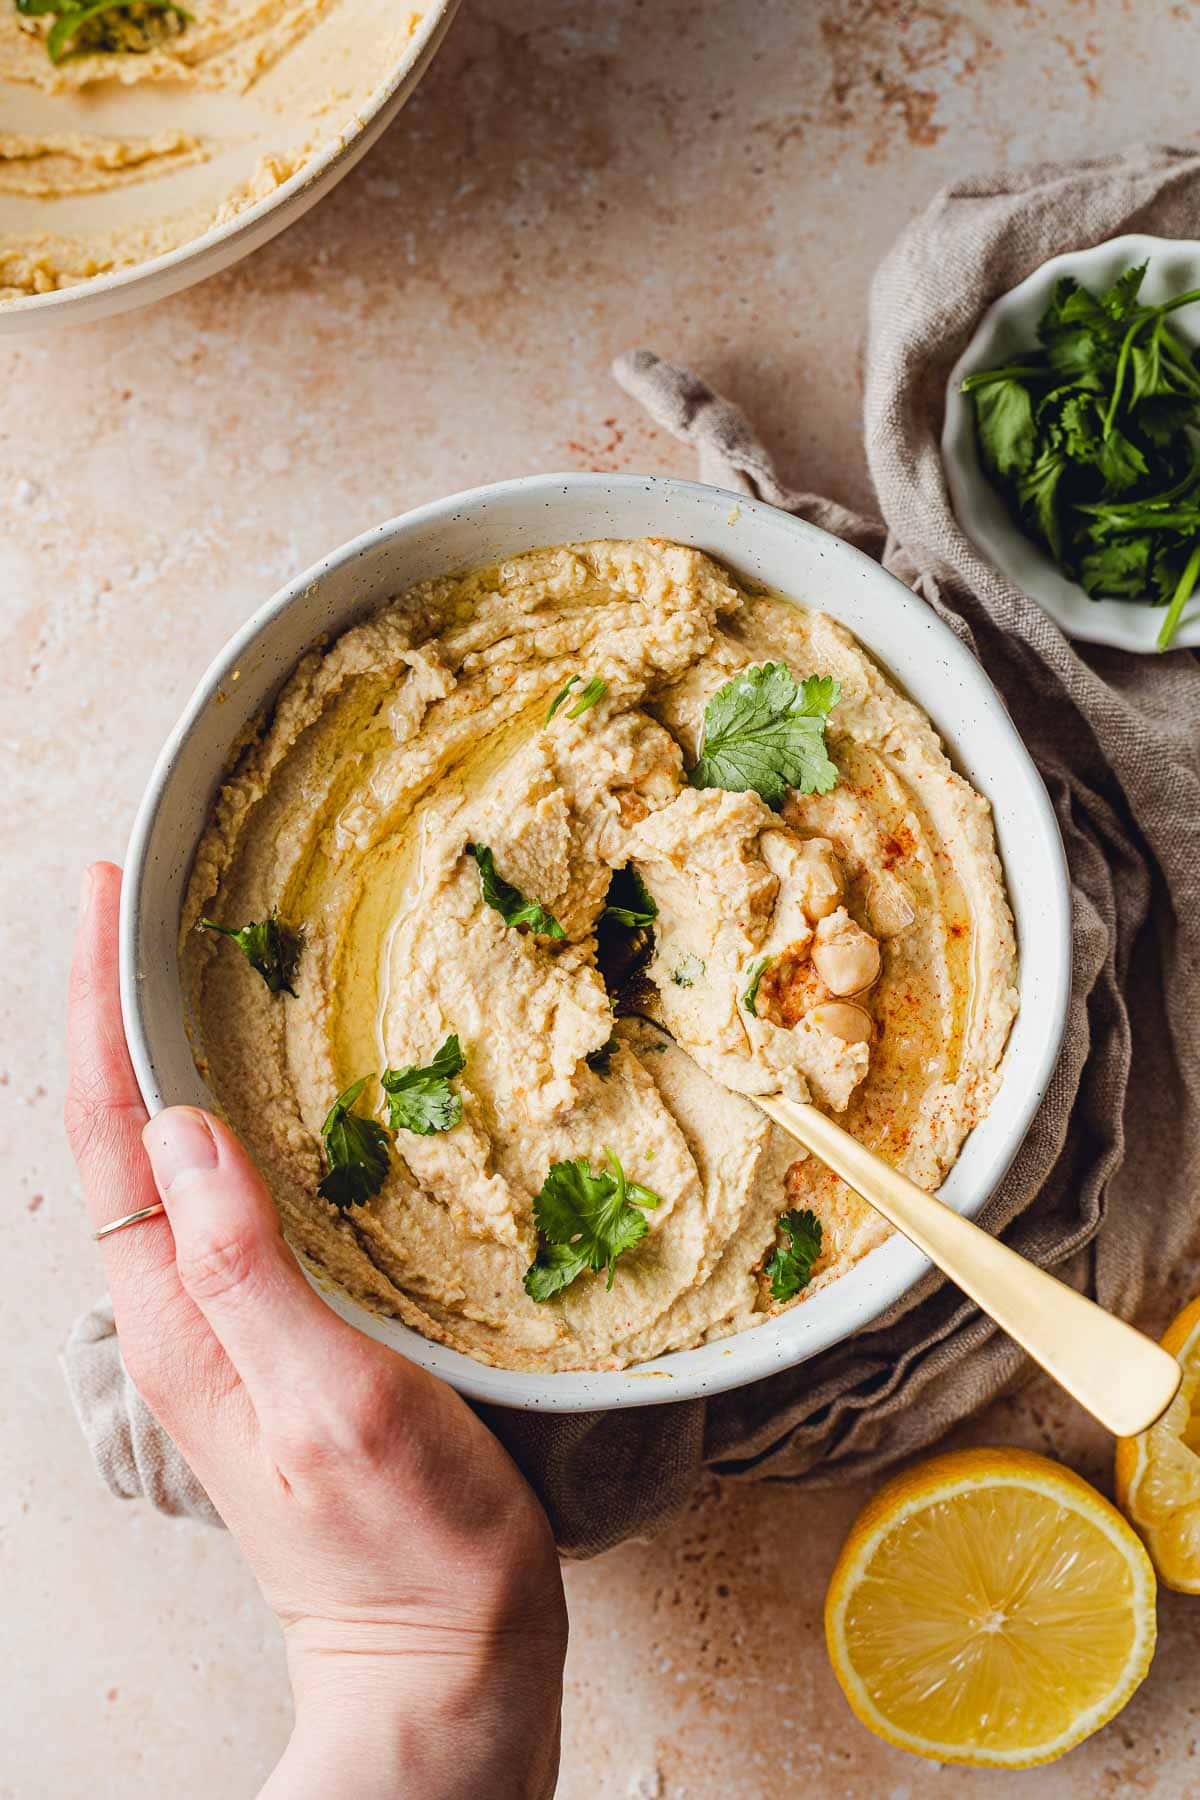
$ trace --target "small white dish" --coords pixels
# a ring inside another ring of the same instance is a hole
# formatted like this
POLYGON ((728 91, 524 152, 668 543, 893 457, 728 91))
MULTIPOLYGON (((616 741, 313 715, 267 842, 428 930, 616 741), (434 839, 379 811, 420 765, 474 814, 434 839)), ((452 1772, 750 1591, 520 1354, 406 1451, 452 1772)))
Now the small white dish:
MULTIPOLYGON (((966 375, 1000 365, 1036 344, 1038 324, 1058 279, 1068 275, 1097 293, 1111 285, 1128 266, 1150 262, 1141 294, 1155 305, 1200 285, 1200 242, 1129 234, 1048 261, 990 307, 949 377, 941 449, 951 504, 959 525, 978 550, 1016 585, 1039 603, 1069 637, 1138 652, 1155 653, 1165 610, 1128 601, 1090 599, 1082 588, 1063 575, 1044 551, 1023 534, 980 464, 973 403, 959 391, 966 375)), ((1200 648, 1200 592, 1188 604, 1170 648, 1200 648)), ((1200 342, 1200 303, 1171 316, 1172 327, 1189 346, 1200 342)))
MULTIPOLYGON (((420 581, 552 544, 603 537, 663 537, 702 548, 745 577, 839 618, 931 715, 956 765, 991 803, 1017 929, 1021 1006, 1003 1058, 1001 1088, 987 1117, 970 1136, 940 1193, 961 1212, 976 1215, 1015 1157, 1053 1072, 1065 1022, 1070 980, 1070 883, 1049 796, 1003 704, 980 666, 930 608, 873 560, 814 526, 762 503, 701 484, 651 477, 570 474, 527 477, 474 490, 418 509, 364 534, 298 576, 247 622, 206 672, 157 762, 135 823, 127 857, 121 920, 121 984, 125 1027, 140 1088, 151 1113, 169 1104, 213 1105, 193 1060, 184 1020, 176 954, 181 906, 197 843, 233 747, 310 645, 420 581)), ((680 1400, 737 1387, 801 1362, 868 1323, 930 1269, 922 1253, 896 1235, 802 1305, 745 1332, 622 1371, 533 1374, 488 1367, 319 1287, 334 1311, 475 1399, 529 1410, 580 1411, 680 1400)))

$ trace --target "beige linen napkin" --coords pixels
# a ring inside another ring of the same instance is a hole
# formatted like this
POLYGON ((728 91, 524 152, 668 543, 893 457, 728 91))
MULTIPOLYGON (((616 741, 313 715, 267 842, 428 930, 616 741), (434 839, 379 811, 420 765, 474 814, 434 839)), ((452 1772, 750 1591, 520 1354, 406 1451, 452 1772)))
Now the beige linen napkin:
POLYGON ((179 1450, 152 1414, 125 1369, 116 1333, 111 1303, 105 1300, 77 1320, 63 1352, 63 1364, 73 1404, 94 1460, 112 1492, 121 1499, 146 1497, 157 1510, 172 1516, 188 1516, 219 1526, 224 1522, 179 1450))
MULTIPOLYGON (((1170 149, 1139 149, 1123 157, 964 181, 943 192, 903 235, 872 284, 865 405, 867 450, 885 524, 857 517, 830 500, 785 489, 745 417, 692 375, 640 350, 618 360, 615 375, 664 428, 697 448, 703 478, 752 493, 858 543, 911 585, 979 656, 1004 697, 1046 780, 1064 836, 1074 884, 1073 987, 1065 1046, 1045 1101, 1012 1168, 981 1217, 1017 1249, 1128 1317, 1166 1281, 1192 1236, 1200 1199, 1200 664, 1190 651, 1142 657, 1070 644, 1034 603, 984 562, 958 529, 948 505, 937 447, 946 377, 986 305, 1053 254, 1132 230, 1179 236, 1200 235, 1200 156, 1170 149)), ((680 1513, 703 1466, 732 1477, 824 1485, 870 1477, 931 1443, 1018 1378, 1025 1366, 1021 1352, 951 1286, 933 1273, 867 1330, 795 1369, 707 1401, 563 1418, 485 1409, 485 1415, 543 1498, 564 1553, 583 1557, 660 1528, 680 1513)), ((67 1372, 102 1472, 119 1494, 143 1489, 165 1510, 199 1512, 192 1480, 189 1500, 177 1458, 122 1377, 110 1313, 99 1312, 75 1331, 67 1372), (102 1431, 88 1394, 109 1396, 102 1431)))

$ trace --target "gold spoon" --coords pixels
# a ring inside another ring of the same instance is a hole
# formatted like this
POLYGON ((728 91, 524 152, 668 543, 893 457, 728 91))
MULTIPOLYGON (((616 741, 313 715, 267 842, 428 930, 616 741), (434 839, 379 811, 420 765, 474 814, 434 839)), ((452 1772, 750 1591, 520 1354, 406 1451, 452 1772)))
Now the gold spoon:
POLYGON ((812 1104, 776 1097, 753 1097, 756 1105, 857 1192, 934 1263, 1090 1413, 1118 1437, 1135 1436, 1162 1416, 1177 1392, 1182 1372, 1177 1360, 1148 1337, 1014 1251, 896 1170, 812 1104))
MULTIPOLYGON (((1135 1436, 1162 1416, 1177 1392, 1182 1372, 1177 1360, 1148 1337, 1014 1251, 888 1164, 815 1106, 780 1096, 748 1096, 764 1113, 839 1176, 932 1261, 1090 1413, 1117 1437, 1135 1436)), ((617 1011, 640 1015, 665 1032, 657 1007, 657 992, 643 979, 618 996, 617 1011)))

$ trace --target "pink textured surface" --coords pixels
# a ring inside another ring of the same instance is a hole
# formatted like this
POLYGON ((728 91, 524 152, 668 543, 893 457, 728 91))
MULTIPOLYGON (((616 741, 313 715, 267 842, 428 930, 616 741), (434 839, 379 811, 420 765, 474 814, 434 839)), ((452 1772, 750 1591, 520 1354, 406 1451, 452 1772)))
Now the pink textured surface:
MULTIPOLYGON (((329 547, 404 506, 477 482, 536 469, 591 467, 692 473, 685 453, 638 418, 607 377, 609 356, 635 342, 692 362, 754 413, 791 477, 863 504, 858 358, 869 272, 900 225, 944 179, 1003 160, 1094 152, 1138 136, 1192 134, 1200 7, 1115 0, 926 0, 606 0, 469 0, 428 81, 364 166, 299 225, 235 271, 154 310, 61 336, 0 346, 0 775, 6 800, 0 943, 0 1138, 7 1147, 7 1202, 1 1224, 6 1472, 0 1493, 6 1705, 0 1713, 0 1797, 248 1795, 285 1739, 288 1705, 277 1633, 228 1539, 109 1502, 88 1468, 54 1361, 68 1321, 100 1283, 59 1125, 63 977, 80 864, 120 852, 149 764, 206 659, 272 588, 329 547)), ((861 1491, 804 1497, 780 1487, 705 1490, 676 1531, 567 1574, 573 1619, 562 1792, 570 1800, 809 1793, 867 1800, 935 1795, 1180 1796, 1198 1791, 1196 1678, 1200 1603, 1164 1597, 1159 1657, 1148 1683, 1117 1723, 1051 1771, 1005 1777, 942 1772, 878 1745, 850 1719, 826 1666, 819 1623, 824 1583, 861 1491)), ((1065 1403, 1036 1387, 976 1423, 971 1441, 1021 1441, 1063 1456, 1106 1486, 1108 1449, 1065 1403)))

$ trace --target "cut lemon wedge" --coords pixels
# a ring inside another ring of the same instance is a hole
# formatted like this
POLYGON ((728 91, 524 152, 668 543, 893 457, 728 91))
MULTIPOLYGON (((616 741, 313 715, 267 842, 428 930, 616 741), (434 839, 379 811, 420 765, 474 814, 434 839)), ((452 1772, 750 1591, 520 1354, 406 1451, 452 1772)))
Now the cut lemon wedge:
POLYGON ((1174 1321, 1163 1337, 1162 1346, 1177 1357, 1184 1371, 1178 1395, 1159 1422, 1139 1436, 1118 1441, 1115 1473, 1117 1500, 1143 1538, 1160 1579, 1168 1586, 1181 1592, 1200 1593, 1200 1302, 1197 1298, 1174 1321))
POLYGON ((835 1673, 854 1712, 873 1732, 902 1748, 935 1760, 998 1767, 1023 1767, 1052 1760, 1098 1729, 1127 1702, 1149 1669, 1156 1636, 1154 1571, 1137 1535, 1111 1504, 1071 1470, 1042 1456, 1016 1449, 977 1449, 940 1455, 895 1477, 859 1514, 842 1549, 828 1592, 825 1613, 827 1644, 835 1673))

